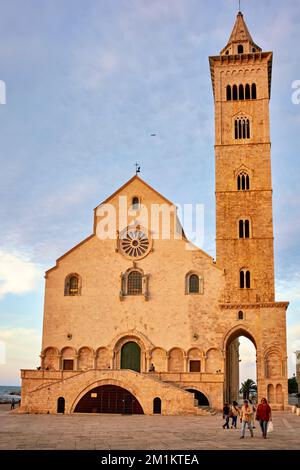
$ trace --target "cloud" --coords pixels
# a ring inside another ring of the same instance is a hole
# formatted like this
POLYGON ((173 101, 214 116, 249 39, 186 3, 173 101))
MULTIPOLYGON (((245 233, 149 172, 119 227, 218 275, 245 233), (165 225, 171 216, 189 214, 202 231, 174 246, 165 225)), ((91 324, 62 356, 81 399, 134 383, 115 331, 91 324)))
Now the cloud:
POLYGON ((296 350, 300 350, 300 323, 299 323, 288 326, 287 331, 287 340, 288 364, 289 376, 292 376, 296 371, 296 358, 295 354, 294 354, 296 350))
POLYGON ((276 298, 277 300, 295 302, 300 300, 300 273, 294 273, 294 275, 288 279, 281 279, 277 281, 276 298))
POLYGON ((1 385, 13 385, 20 382, 16 379, 20 376, 20 369, 35 369, 40 362, 39 355, 41 348, 41 335, 36 330, 28 328, 0 328, 0 343, 3 350, 2 361, 0 361, 0 369, 1 385))
POLYGON ((40 279, 42 274, 39 266, 33 263, 25 256, 19 253, 11 253, 3 251, 0 251, 0 298, 8 294, 25 294, 35 290, 38 286, 38 282, 40 279))

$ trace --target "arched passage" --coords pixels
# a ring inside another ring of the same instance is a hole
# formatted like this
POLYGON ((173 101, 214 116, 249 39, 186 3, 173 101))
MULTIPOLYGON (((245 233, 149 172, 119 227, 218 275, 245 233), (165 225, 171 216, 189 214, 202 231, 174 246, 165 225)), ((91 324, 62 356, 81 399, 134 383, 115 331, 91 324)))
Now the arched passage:
POLYGON ((100 413, 123 414, 143 414, 143 410, 138 400, 127 390, 121 387, 114 385, 102 385, 89 391, 80 399, 75 408, 74 412, 83 413, 100 413))
POLYGON ((195 401, 196 399, 198 403, 198 406, 209 406, 209 402, 206 396, 201 392, 197 390, 193 389, 189 389, 185 390, 187 391, 194 394, 195 401))
POLYGON ((122 346, 121 353, 121 369, 130 369, 135 371, 140 372, 141 368, 141 349, 139 345, 135 342, 131 341, 126 343, 122 346))
POLYGON ((65 411, 65 401, 64 397, 59 397, 57 401, 57 413, 64 413, 65 411))
POLYGON ((256 344, 253 336, 241 326, 228 335, 225 341, 225 349, 226 353, 225 360, 225 372, 224 395, 224 401, 231 403, 239 400, 242 384, 245 384, 243 388, 243 394, 248 397, 257 394, 255 388, 251 387, 251 379, 257 386, 256 353, 256 344))

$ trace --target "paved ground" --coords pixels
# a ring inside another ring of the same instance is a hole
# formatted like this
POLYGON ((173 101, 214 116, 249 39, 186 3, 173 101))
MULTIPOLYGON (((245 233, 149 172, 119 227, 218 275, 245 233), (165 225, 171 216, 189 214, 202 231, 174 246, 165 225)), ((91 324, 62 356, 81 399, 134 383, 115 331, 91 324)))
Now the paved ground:
POLYGON ((135 450, 140 449, 151 450, 178 449, 185 450, 224 449, 300 449, 300 418, 290 413, 277 412, 273 414, 274 431, 267 440, 263 440, 258 429, 255 430, 255 436, 252 440, 248 434, 244 440, 240 440, 240 430, 222 430, 222 415, 193 417, 133 416, 72 414, 74 415, 21 415, 11 414, 2 405, 0 417, 0 449, 102 449, 107 450, 128 449, 135 450))

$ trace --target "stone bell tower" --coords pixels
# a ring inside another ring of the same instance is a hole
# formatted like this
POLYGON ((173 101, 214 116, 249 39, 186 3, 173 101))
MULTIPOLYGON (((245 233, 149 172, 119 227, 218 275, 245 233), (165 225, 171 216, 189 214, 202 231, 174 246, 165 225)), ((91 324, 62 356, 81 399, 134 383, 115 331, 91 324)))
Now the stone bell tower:
POLYGON ((254 42, 244 21, 243 14, 239 12, 232 32, 227 44, 218 56, 209 57, 215 106, 215 165, 216 187, 216 252, 218 265, 225 269, 226 285, 223 302, 274 302, 274 269, 272 203, 272 188, 270 154, 271 146, 270 142, 269 103, 271 91, 272 52, 265 52, 254 42))
POLYGON ((224 319, 231 328, 232 333, 222 348, 225 360, 224 398, 231 401, 238 397, 239 367, 238 338, 244 336, 251 340, 256 350, 256 381, 258 388, 258 397, 266 396, 275 409, 284 409, 287 405, 286 309, 288 302, 275 302, 272 198, 270 124, 269 107, 271 92, 272 52, 264 52, 254 41, 245 23, 242 12, 238 12, 235 24, 227 44, 218 55, 209 58, 215 107, 215 164, 216 196, 216 253, 218 266, 224 269, 225 279, 225 286, 220 304, 224 319))

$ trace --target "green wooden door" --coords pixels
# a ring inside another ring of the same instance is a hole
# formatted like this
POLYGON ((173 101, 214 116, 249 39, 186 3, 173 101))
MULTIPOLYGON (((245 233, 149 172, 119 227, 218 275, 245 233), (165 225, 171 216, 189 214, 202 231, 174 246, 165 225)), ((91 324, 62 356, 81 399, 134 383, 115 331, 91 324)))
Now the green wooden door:
POLYGON ((138 372, 140 372, 140 368, 141 350, 138 344, 134 342, 128 342, 122 347, 121 352, 121 369, 129 369, 134 370, 138 372))

